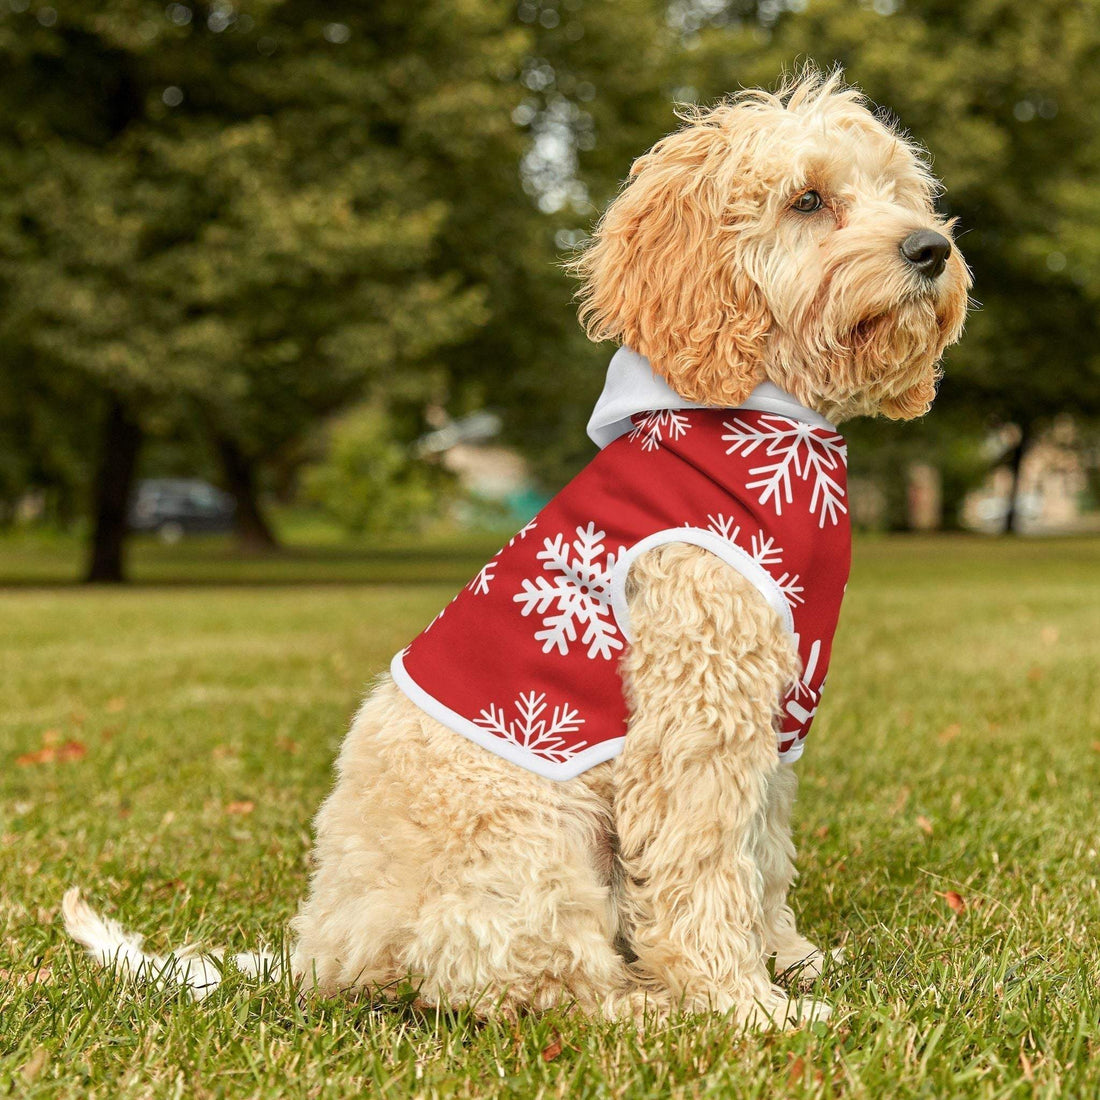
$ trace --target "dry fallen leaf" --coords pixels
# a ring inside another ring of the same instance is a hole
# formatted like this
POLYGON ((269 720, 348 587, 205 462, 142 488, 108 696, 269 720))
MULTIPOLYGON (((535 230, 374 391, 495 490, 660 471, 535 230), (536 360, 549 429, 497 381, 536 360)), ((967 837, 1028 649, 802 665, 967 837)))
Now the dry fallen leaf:
POLYGON ((961 725, 957 723, 952 723, 940 732, 938 736, 938 741, 942 744, 946 744, 958 737, 961 732, 961 725))
POLYGON ((816 829, 814 834, 818 839, 823 839, 829 834, 829 825, 825 824, 816 829))
POLYGON ((60 744, 45 744, 40 749, 18 756, 15 761, 17 766, 27 766, 57 762, 70 762, 83 758, 87 752, 86 746, 80 741, 70 740, 60 744))
POLYGON ((801 1057, 796 1057, 790 1062, 788 1073, 788 1084, 791 1086, 801 1085, 803 1083, 805 1071, 805 1060, 801 1057))
MULTIPOLYGON (((0 969, 0 983, 9 983, 27 987, 50 984, 53 982, 52 969, 49 965, 41 965, 34 969, 16 971, 8 969, 0 969)), ((49 923, 48 919, 41 923, 49 923)))
POLYGON ((544 1062, 550 1062, 558 1058, 562 1052, 563 1046, 562 1040, 560 1035, 556 1033, 553 1041, 542 1050, 541 1055, 544 1062))
POLYGON ((950 909, 957 914, 963 913, 967 906, 966 902, 961 895, 954 891, 949 890, 944 892, 937 892, 937 896, 942 897, 950 909))
POLYGON ((241 800, 228 803, 225 807, 225 813, 235 815, 246 815, 252 813, 255 807, 253 801, 247 800, 241 800))
POLYGON ((56 750, 48 746, 38 750, 17 756, 15 761, 16 765, 21 767, 44 763, 52 762, 56 756, 56 750))
MULTIPOLYGON (((804 1084, 807 1065, 804 1059, 800 1056, 794 1056, 790 1063, 788 1070, 788 1086, 798 1086, 804 1084)), ((820 1085, 824 1082, 825 1076, 824 1071, 819 1067, 813 1067, 812 1072, 813 1084, 820 1085)))
POLYGON ((918 815, 916 819, 917 826, 927 835, 931 836, 933 833, 933 824, 925 815, 918 815))

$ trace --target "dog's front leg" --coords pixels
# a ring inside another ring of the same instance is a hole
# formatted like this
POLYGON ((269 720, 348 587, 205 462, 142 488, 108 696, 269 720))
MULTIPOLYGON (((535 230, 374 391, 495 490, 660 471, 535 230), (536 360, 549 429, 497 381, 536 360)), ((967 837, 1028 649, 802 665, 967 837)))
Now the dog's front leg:
POLYGON ((672 543, 641 556, 631 573, 630 610, 635 639, 623 668, 632 712, 624 750, 616 765, 615 811, 622 866, 622 914, 639 970, 680 999, 685 1010, 733 1010, 744 1023, 789 1023, 826 1013, 824 1005, 794 1004, 770 982, 765 963, 764 887, 757 850, 765 829, 769 785, 778 767, 773 719, 783 690, 797 672, 797 655, 775 612, 745 578, 707 551, 672 543))
MULTIPOLYGON (((763 878, 764 942, 766 954, 775 958, 775 973, 793 981, 808 984, 821 975, 825 961, 823 952, 798 932, 794 914, 788 902, 788 892, 796 876, 794 846, 791 836, 790 818, 797 788, 797 778, 792 764, 780 764, 770 783, 764 828, 758 839, 757 860, 763 878)), ((835 959, 842 958, 838 948, 831 953, 835 959)))

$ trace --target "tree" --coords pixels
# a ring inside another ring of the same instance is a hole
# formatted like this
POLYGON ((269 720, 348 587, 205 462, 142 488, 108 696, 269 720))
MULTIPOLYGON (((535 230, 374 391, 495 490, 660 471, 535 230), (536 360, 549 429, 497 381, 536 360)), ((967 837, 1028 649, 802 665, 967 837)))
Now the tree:
POLYGON ((381 410, 366 404, 336 418, 328 426, 328 444, 326 458, 305 470, 305 491, 307 496, 346 531, 357 535, 416 530, 439 514, 441 500, 453 494, 453 478, 440 464, 409 459, 408 448, 391 436, 389 420, 381 410))
MULTIPOLYGON (((536 459, 538 470, 557 480, 587 452, 582 425, 608 355, 583 341, 558 259, 623 177, 630 160, 673 122, 665 97, 668 36, 654 0, 488 0, 325 6, 314 0, 258 0, 247 7, 175 3, 154 11, 132 0, 107 0, 93 9, 39 17, 30 11, 0 14, 1 101, 8 124, 0 124, 0 231, 5 245, 0 274, 15 290, 1 308, 7 331, 23 332, 41 370, 84 378, 102 395, 101 452, 118 448, 116 404, 137 431, 171 431, 196 420, 208 430, 253 541, 269 541, 255 493, 261 467, 295 452, 305 431, 319 419, 368 394, 383 401, 404 439, 417 434, 428 398, 459 413, 485 403, 507 410, 507 435, 536 459)), ((95 525, 106 543, 92 557, 97 578, 121 575, 121 538, 107 534, 120 515, 114 508, 95 525)), ((137 463, 98 466, 100 477, 132 476, 137 463)), ((95 500, 126 496, 125 487, 99 487, 95 500)))
POLYGON ((120 580, 125 509, 145 425, 199 418, 208 425, 231 478, 246 499, 257 462, 298 439, 319 417, 357 398, 371 381, 398 378, 404 391, 422 400, 439 370, 438 352, 487 320, 485 288, 435 255, 448 210, 435 182, 440 165, 429 136, 438 126, 462 136, 464 156, 517 161, 522 139, 508 118, 515 93, 494 75, 505 63, 518 67, 523 38, 514 33, 508 4, 376 3, 338 20, 331 6, 287 0, 257 4, 247 16, 220 2, 202 9, 176 3, 154 13, 128 0, 111 0, 91 8, 39 17, 29 11, 0 14, 0 184, 0 280, 9 292, 0 308, 0 332, 20 334, 34 371, 83 380, 102 396, 89 580, 120 580))
POLYGON ((206 435, 239 504, 243 538, 261 546, 271 539, 258 501, 266 470, 290 468, 318 421, 367 398, 403 442, 419 433, 429 401, 459 414, 487 404, 504 412, 506 438, 523 448, 548 482, 559 482, 590 453, 582 429, 610 352, 583 340, 560 263, 626 175, 631 159, 676 125, 671 100, 709 100, 741 84, 769 83, 803 56, 843 64, 874 100, 895 111, 932 149, 977 278, 971 332, 951 358, 942 403, 976 425, 1015 422, 1025 440, 1068 401, 1090 415, 1100 406, 1095 310, 1100 289, 1099 190, 1091 183, 1100 155, 1092 58, 1099 42, 1096 0, 865 3, 825 0, 803 7, 742 0, 433 0, 328 6, 316 0, 258 0, 146 7, 141 0, 105 0, 94 7, 0 11, 0 429, 0 490, 10 497, 21 483, 45 487, 66 511, 80 492, 98 504, 92 576, 121 577, 123 502, 141 462, 142 438, 206 435))
MULTIPOLYGON (((0 347, 5 349, 0 366, 0 527, 13 518, 15 506, 31 486, 40 495, 45 515, 61 525, 70 522, 80 509, 72 487, 87 480, 94 438, 85 415, 74 415, 74 411, 94 409, 99 398, 95 390, 82 379, 41 369, 17 333, 0 333, 0 347)), ((0 301, 9 296, 0 284, 0 301)))

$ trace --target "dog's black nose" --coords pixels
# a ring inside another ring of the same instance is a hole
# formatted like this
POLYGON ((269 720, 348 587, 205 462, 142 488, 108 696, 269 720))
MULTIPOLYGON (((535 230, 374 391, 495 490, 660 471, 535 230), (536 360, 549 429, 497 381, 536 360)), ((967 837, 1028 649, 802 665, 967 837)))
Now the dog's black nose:
POLYGON ((943 271, 952 249, 950 241, 939 233, 925 228, 909 234, 900 244, 900 250, 906 261, 910 264, 922 275, 931 279, 938 277, 943 271))

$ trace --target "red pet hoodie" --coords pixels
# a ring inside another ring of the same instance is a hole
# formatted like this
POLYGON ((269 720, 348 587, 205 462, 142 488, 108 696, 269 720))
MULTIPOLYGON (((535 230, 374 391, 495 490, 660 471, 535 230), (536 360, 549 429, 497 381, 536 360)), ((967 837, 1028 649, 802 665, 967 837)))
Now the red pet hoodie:
POLYGON ((391 662, 393 679, 415 704, 448 727, 512 762, 551 779, 567 780, 623 751, 628 715, 618 665, 631 639, 625 584, 630 566, 641 553, 668 542, 691 543, 714 553, 756 586, 796 639, 803 676, 778 703, 777 747, 781 760, 797 760, 819 703, 850 563, 845 441, 827 421, 770 383, 763 384, 737 409, 703 408, 686 402, 652 372, 647 360, 624 347, 613 357, 605 387, 587 431, 601 449, 594 459, 483 567, 424 631, 391 662))

